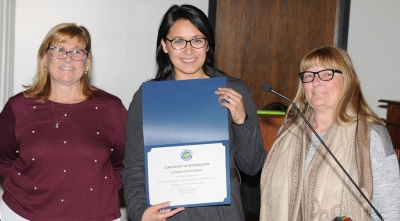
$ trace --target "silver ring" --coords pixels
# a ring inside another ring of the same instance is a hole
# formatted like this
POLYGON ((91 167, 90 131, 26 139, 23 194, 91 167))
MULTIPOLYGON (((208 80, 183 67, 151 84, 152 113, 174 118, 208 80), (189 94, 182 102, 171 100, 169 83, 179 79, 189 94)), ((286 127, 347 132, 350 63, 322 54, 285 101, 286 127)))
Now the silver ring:
POLYGON ((231 98, 228 94, 227 99, 228 100, 232 99, 231 98))

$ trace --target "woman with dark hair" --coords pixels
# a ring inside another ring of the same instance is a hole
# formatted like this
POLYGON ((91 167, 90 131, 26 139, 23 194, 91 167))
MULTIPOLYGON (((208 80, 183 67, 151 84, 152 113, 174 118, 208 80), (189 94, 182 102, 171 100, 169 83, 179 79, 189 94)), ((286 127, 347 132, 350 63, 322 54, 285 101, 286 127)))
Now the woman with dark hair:
POLYGON ((140 88, 135 94, 129 108, 126 129, 126 147, 123 173, 123 181, 128 214, 132 220, 181 220, 218 220, 241 221, 245 219, 241 201, 238 183, 236 179, 235 164, 244 172, 250 175, 254 175, 260 170, 265 159, 265 153, 259 127, 255 104, 251 96, 243 82, 239 79, 228 76, 213 68, 213 57, 215 46, 212 28, 205 14, 196 7, 189 5, 175 6, 166 11, 159 28, 157 42, 157 58, 158 70, 155 81, 172 80, 181 80, 223 77, 227 78, 227 88, 216 88, 216 99, 230 111, 229 118, 230 175, 231 205, 209 206, 189 208, 180 208, 173 210, 163 208, 169 207, 170 201, 148 207, 146 200, 146 190, 142 112, 142 89, 140 88), (220 102, 224 99, 228 102, 220 102))
POLYGON ((157 43, 156 56, 156 60, 159 67, 156 76, 156 80, 164 80, 172 73, 174 69, 174 65, 171 61, 168 53, 165 52, 163 48, 163 43, 165 46, 166 37, 169 32, 172 25, 177 21, 182 19, 189 21, 206 37, 205 41, 208 47, 206 51, 206 57, 203 63, 202 68, 203 72, 207 73, 206 67, 214 67, 214 58, 215 42, 212 27, 208 19, 202 11, 192 6, 188 5, 183 5, 179 7, 178 6, 172 7, 166 12, 163 18, 158 31, 157 43))
MULTIPOLYGON (((349 55, 341 49, 334 47, 323 47, 312 50, 303 57, 300 64, 299 83, 294 102, 342 165, 385 220, 400 220, 400 178, 398 161, 388 133, 382 120, 371 109, 366 102, 362 93, 360 81, 355 71, 349 55)), ((260 220, 264 221, 271 220, 332 220, 336 217, 346 216, 354 220, 379 220, 378 216, 345 175, 321 143, 316 135, 312 133, 298 113, 294 111, 294 116, 286 120, 280 132, 269 153, 262 172, 261 183, 261 203, 260 220)))
POLYGON ((26 90, 10 98, 0 115, 0 174, 4 179, 3 187, 4 191, 0 205, 0 219, 10 221, 39 220, 43 221, 64 220, 102 220, 107 221, 120 219, 119 200, 118 190, 122 187, 121 173, 124 154, 124 131, 127 111, 120 99, 89 84, 92 62, 91 38, 87 28, 71 23, 63 23, 52 28, 44 38, 37 54, 37 72, 33 83, 25 86, 26 90))

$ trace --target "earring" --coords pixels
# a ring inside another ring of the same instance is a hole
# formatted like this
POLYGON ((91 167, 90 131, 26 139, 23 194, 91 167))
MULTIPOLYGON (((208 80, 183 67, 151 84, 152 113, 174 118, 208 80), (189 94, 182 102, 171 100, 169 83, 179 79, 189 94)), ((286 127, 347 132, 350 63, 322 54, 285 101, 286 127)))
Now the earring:
POLYGON ((84 72, 84 74, 88 74, 88 66, 84 72))
POLYGON ((47 66, 45 66, 44 69, 44 71, 47 71, 47 66))
POLYGON ((307 104, 307 109, 310 109, 311 108, 309 104, 307 104))

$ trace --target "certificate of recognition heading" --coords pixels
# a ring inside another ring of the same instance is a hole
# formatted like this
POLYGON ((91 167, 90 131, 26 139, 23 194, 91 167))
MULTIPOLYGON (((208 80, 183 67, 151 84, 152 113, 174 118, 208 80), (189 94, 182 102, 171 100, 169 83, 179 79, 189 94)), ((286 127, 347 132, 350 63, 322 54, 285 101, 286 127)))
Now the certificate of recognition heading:
POLYGON ((158 81, 146 82, 142 84, 142 104, 146 183, 147 202, 150 206, 171 200, 171 208, 182 207, 190 207, 227 204, 231 204, 230 192, 228 110, 221 106, 215 91, 220 87, 226 87, 226 77, 215 78, 173 81, 158 81))

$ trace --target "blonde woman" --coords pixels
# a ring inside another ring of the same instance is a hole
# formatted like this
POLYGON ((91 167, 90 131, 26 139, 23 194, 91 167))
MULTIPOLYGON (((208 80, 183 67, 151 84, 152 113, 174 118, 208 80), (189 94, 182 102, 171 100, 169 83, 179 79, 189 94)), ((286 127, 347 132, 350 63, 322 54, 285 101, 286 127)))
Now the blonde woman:
POLYGON ((118 189, 122 188, 121 173, 124 151, 124 137, 125 121, 127 112, 120 99, 89 84, 89 79, 92 63, 91 38, 89 33, 85 27, 67 23, 55 26, 45 37, 39 49, 37 73, 33 84, 26 86, 26 90, 10 98, 0 115, 0 174, 4 179, 3 187, 4 191, 0 205, 2 220, 12 221, 21 220, 38 220, 42 221, 53 220, 102 220, 106 221, 119 220, 120 214, 118 189))
MULTIPOLYGON (((308 120, 339 161, 380 213, 385 220, 400 220, 400 188, 399 165, 390 138, 382 120, 368 106, 362 94, 360 83, 348 54, 339 48, 331 47, 323 47, 313 50, 305 55, 300 64, 299 85, 294 102, 305 115, 308 120)), ((298 114, 294 111, 294 117, 285 122, 267 158, 262 172, 261 183, 261 215, 260 220, 291 220, 332 220, 336 217, 346 216, 354 220, 379 220, 377 216, 357 190, 307 126, 298 114)))

